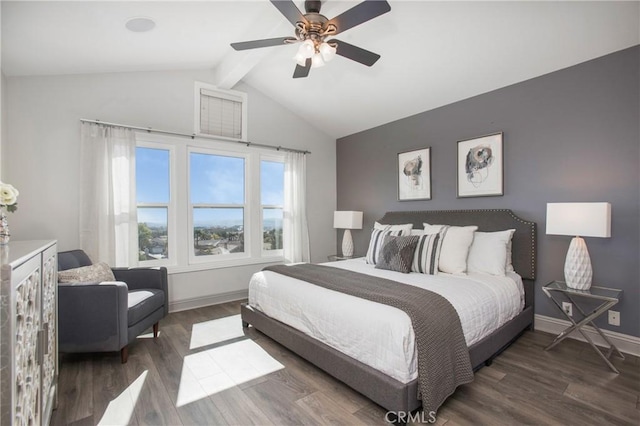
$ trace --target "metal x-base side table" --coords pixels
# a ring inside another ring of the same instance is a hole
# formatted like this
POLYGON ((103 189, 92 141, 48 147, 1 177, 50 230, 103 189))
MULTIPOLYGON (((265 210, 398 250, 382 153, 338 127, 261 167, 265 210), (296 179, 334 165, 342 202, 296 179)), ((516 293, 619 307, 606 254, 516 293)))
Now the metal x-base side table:
POLYGON ((567 287, 565 282, 560 281, 554 281, 542 287, 544 292, 567 318, 572 324, 558 335, 555 339, 545 350, 550 350, 566 338, 575 330, 578 330, 591 346, 605 362, 613 372, 620 373, 609 360, 611 354, 615 352, 620 358, 624 359, 624 356, 593 321, 616 304, 617 304, 622 296, 622 290, 602 287, 593 286, 587 290, 578 290, 567 287), (608 344, 609 348, 606 355, 596 346, 588 334, 581 329, 585 324, 590 324, 608 344), (578 323, 562 309, 561 301, 558 301, 554 295, 563 295, 573 304, 583 317, 578 323), (587 315, 574 299, 576 296, 601 302, 602 303, 587 315))

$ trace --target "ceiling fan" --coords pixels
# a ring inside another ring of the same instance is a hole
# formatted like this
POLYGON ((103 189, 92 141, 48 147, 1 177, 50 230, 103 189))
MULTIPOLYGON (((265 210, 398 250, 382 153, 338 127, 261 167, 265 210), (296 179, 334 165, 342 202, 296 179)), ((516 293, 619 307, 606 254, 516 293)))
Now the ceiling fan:
POLYGON ((301 44, 294 58, 297 64, 292 78, 307 77, 311 68, 318 67, 331 60, 336 54, 371 67, 380 57, 380 55, 358 47, 334 38, 327 39, 383 14, 391 10, 389 3, 383 0, 366 0, 330 20, 320 13, 322 1, 305 1, 305 15, 301 12, 292 0, 269 0, 295 27, 295 37, 283 37, 234 43, 230 45, 236 50, 243 50, 299 43, 301 44))

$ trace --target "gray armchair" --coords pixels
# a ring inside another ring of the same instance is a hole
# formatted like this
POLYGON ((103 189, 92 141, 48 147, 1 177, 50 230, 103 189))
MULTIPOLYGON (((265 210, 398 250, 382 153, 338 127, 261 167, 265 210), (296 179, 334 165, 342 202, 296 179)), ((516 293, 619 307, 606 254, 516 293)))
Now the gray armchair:
MULTIPOLYGON (((158 334, 159 321, 168 314, 168 294, 167 271, 164 267, 153 268, 143 267, 139 268, 111 268, 118 282, 58 284, 59 330, 59 351, 71 353, 120 351, 122 363, 127 363, 128 345, 149 327, 153 327, 154 339, 158 334)), ((74 250, 58 253, 58 270, 66 270, 91 265, 91 261, 83 250, 74 250)))

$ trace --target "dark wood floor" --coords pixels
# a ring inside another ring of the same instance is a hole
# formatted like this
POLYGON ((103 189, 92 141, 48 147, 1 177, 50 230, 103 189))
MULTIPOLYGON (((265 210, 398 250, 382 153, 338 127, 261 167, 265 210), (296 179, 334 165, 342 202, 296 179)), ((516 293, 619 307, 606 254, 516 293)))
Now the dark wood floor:
MULTIPOLYGON (((80 354, 63 356, 60 363, 59 404, 52 417, 52 425, 139 424, 197 425, 300 424, 385 424, 385 410, 329 376, 252 328, 243 331, 239 322, 239 302, 235 302, 171 314, 161 322, 159 339, 154 340, 145 335, 131 345, 128 364, 122 365, 118 354, 80 354)), ((488 367, 480 369, 471 384, 461 386, 438 411, 436 424, 467 425, 561 424, 570 425, 640 424, 640 360, 628 355, 625 360, 613 360, 621 375, 610 372, 587 344, 569 339, 550 352, 542 350, 554 337, 541 332, 527 332, 488 367)))

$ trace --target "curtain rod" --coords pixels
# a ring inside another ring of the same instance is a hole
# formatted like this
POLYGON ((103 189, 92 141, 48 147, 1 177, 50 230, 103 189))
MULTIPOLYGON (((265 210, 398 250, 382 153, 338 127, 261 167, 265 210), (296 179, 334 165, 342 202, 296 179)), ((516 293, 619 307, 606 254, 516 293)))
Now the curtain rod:
MULTIPOLYGON (((149 133, 158 133, 194 139, 209 140, 208 138, 200 137, 194 134, 189 134, 163 130, 129 125, 106 122, 98 120, 80 119, 81 122, 86 123, 91 123, 114 127, 128 128, 128 129, 145 131, 149 133)), ((257 143, 247 141, 215 139, 216 141, 223 142, 243 144, 243 145, 269 149, 281 151, 295 152, 305 154, 311 154, 311 152, 307 150, 303 150, 257 143)))

